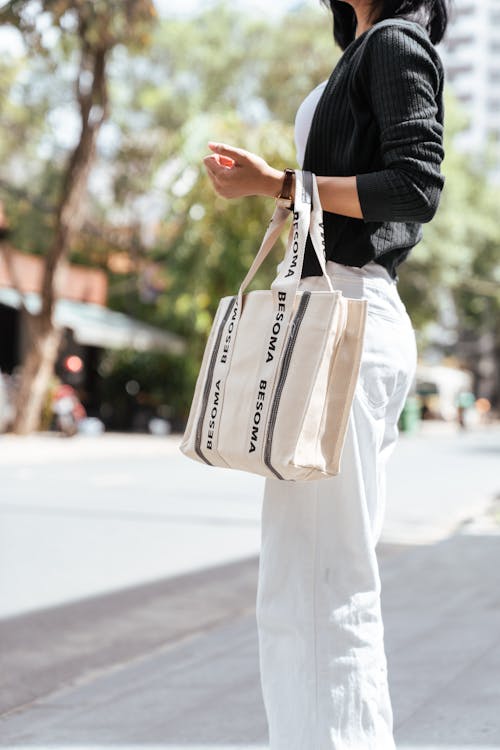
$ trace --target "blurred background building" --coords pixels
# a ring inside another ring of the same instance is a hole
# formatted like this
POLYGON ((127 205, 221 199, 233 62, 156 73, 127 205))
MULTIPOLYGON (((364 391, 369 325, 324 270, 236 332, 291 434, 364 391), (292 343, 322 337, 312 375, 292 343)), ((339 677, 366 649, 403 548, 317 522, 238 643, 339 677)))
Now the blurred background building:
MULTIPOLYGON (((60 381, 76 388, 82 399, 87 413, 102 420, 107 428, 116 424, 123 429, 132 429, 137 422, 139 404, 118 420, 109 405, 103 409, 102 375, 101 362, 106 351, 131 349, 137 352, 162 352, 170 354, 182 354, 186 348, 182 337, 107 307, 108 279, 106 272, 101 269, 69 264, 66 269, 61 295, 56 304, 55 315, 56 324, 65 330, 55 367, 55 373, 60 381)), ((3 250, 0 254, 0 377, 15 375, 25 357, 28 343, 26 312, 37 313, 41 306, 40 293, 43 275, 44 257, 22 252, 8 244, 4 235, 3 250)))
POLYGON ((489 138, 496 147, 498 155, 497 165, 491 177, 500 182, 500 0, 455 0, 455 10, 445 38, 440 46, 440 53, 444 63, 448 82, 458 100, 462 103, 470 118, 469 126, 462 132, 456 140, 457 145, 471 152, 481 150, 489 138))

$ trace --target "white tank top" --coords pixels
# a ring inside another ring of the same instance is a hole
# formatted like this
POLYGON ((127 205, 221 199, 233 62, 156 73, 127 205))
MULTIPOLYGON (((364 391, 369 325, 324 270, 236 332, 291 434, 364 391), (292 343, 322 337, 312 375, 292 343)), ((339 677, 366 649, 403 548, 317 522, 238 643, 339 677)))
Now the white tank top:
MULTIPOLYGON (((308 136, 314 113, 320 98, 327 83, 327 79, 318 85, 307 95, 298 108, 296 113, 294 127, 294 136, 296 148, 296 156, 298 165, 302 168, 308 136)), ((384 266, 372 260, 360 268, 352 266, 346 266, 333 261, 328 261, 327 265, 332 271, 346 273, 350 274, 356 277, 381 277, 395 285, 397 283, 392 278, 384 266)))
POLYGON ((328 80, 325 80, 312 90, 305 98, 300 105, 296 113, 294 133, 295 138, 297 162, 302 168, 307 140, 311 124, 315 109, 328 80))

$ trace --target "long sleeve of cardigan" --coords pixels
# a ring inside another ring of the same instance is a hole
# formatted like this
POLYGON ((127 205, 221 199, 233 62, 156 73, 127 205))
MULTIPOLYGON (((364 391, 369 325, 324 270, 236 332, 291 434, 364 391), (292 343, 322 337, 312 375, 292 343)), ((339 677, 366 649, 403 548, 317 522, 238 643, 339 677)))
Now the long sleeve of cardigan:
POLYGON ((442 94, 442 68, 435 52, 428 49, 424 41, 419 41, 407 29, 395 25, 381 28, 367 41, 359 71, 362 86, 379 130, 383 170, 356 175, 357 188, 364 221, 429 222, 437 210, 445 178, 439 169, 444 156, 443 139, 443 124, 439 121, 437 96, 442 94))

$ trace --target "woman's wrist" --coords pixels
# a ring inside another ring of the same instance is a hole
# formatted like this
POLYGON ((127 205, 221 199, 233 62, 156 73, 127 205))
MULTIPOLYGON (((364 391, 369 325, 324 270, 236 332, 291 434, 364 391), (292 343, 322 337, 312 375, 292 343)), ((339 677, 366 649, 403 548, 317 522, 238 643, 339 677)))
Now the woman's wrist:
MULTIPOLYGON (((269 167, 269 171, 263 176, 262 185, 260 192, 260 194, 276 198, 282 189, 284 177, 284 170, 280 170, 269 167)), ((295 173, 292 180, 292 200, 294 199, 295 191, 295 173)))

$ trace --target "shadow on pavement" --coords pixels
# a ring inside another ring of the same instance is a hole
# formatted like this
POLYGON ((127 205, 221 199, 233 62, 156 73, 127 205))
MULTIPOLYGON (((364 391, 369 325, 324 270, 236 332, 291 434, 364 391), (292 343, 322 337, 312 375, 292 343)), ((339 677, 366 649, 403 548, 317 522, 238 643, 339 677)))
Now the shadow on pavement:
MULTIPOLYGON (((0 720, 1 747, 53 747, 84 745, 88 747, 195 748, 266 747, 267 732, 258 671, 258 650, 254 608, 259 559, 251 559, 3 621, 0 625, 3 667, 1 673, 4 717, 0 720)), ((381 546, 380 553, 387 652, 397 740, 399 750, 497 750, 500 746, 500 584, 500 535, 462 533, 431 546, 381 546)))

